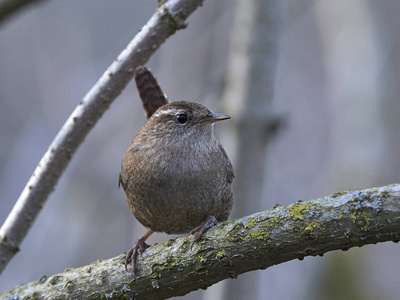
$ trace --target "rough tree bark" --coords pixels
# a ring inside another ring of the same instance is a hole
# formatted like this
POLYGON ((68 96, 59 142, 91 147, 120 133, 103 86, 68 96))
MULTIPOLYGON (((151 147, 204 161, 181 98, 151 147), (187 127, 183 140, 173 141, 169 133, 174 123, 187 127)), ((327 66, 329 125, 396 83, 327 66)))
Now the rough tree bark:
POLYGON ((19 247, 51 192, 53 191, 58 181, 71 159, 76 150, 93 127, 132 78, 135 69, 146 62, 165 40, 177 30, 185 27, 184 21, 192 12, 202 4, 204 0, 169 0, 161 5, 147 23, 115 60, 74 110, 53 141, 39 163, 5 222, 0 229, 0 274, 15 254, 19 251, 19 247))
POLYGON ((386 186, 348 192, 339 192, 327 197, 306 201, 300 201, 288 206, 276 206, 270 210, 222 223, 209 230, 202 241, 191 249, 191 240, 184 237, 170 240, 163 245, 154 245, 146 250, 138 262, 138 278, 135 280, 131 273, 124 270, 125 254, 76 269, 67 269, 62 273, 48 277, 44 276, 37 281, 21 285, 7 292, 0 293, 0 299, 161 299, 183 295, 200 288, 206 288, 217 282, 227 278, 234 278, 243 273, 258 269, 262 269, 294 259, 302 259, 306 256, 322 255, 326 252, 339 249, 344 250, 354 247, 388 241, 398 242, 400 238, 400 183, 386 186))

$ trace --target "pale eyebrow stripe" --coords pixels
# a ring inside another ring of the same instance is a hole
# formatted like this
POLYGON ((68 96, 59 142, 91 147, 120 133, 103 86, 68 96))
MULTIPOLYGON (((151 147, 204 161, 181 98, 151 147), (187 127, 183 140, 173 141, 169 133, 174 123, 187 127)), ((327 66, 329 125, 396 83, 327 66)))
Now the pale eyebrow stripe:
POLYGON ((154 115, 157 117, 161 115, 168 114, 174 113, 173 114, 177 113, 177 110, 175 108, 171 108, 171 109, 164 110, 160 110, 155 113, 154 115))

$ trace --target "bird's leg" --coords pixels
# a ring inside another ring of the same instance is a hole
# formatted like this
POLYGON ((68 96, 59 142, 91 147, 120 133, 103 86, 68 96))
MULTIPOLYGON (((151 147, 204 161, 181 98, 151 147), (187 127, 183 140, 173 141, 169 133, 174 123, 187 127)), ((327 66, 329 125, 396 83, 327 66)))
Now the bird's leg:
POLYGON ((196 235, 192 244, 191 247, 192 248, 195 243, 199 242, 202 236, 208 229, 217 224, 218 224, 218 220, 213 216, 209 216, 202 224, 190 231, 187 237, 190 235, 196 233, 194 232, 198 232, 198 234, 196 235))
POLYGON ((146 239, 155 231, 151 230, 150 230, 140 237, 134 247, 130 250, 128 252, 126 256, 125 263, 125 268, 127 272, 127 266, 130 260, 132 260, 132 271, 135 277, 136 277, 136 262, 138 253, 142 254, 143 251, 149 247, 149 245, 145 243, 146 239))

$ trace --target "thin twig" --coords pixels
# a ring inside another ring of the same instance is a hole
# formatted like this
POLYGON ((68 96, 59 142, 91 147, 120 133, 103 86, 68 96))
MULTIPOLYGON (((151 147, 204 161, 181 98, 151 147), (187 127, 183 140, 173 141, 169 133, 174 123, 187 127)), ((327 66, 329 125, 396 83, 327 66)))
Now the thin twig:
POLYGON ((224 222, 212 228, 203 236, 203 240, 191 249, 191 241, 184 237, 169 241, 163 245, 154 245, 146 250, 138 261, 138 276, 136 281, 132 273, 124 270, 125 254, 76 269, 70 269, 59 274, 48 277, 42 277, 39 281, 23 284, 8 292, 0 293, 0 299, 161 299, 183 295, 200 288, 206 288, 223 279, 236 277, 240 274, 254 270, 267 268, 294 259, 302 259, 306 256, 322 255, 326 252, 339 249, 344 250, 365 245, 388 241, 398 242, 400 238, 400 184, 349 192, 340 192, 324 198, 298 202, 288 206, 277 206, 271 210, 258 213, 228 222, 224 222))
POLYGON ((55 138, 42 158, 15 205, 0 230, 0 274, 12 258, 18 251, 20 245, 33 223, 48 197, 54 188, 76 150, 99 119, 132 78, 136 67, 144 64, 166 39, 178 29, 185 27, 184 22, 193 11, 202 4, 204 0, 169 0, 158 8, 156 12, 100 78, 72 113, 55 138))

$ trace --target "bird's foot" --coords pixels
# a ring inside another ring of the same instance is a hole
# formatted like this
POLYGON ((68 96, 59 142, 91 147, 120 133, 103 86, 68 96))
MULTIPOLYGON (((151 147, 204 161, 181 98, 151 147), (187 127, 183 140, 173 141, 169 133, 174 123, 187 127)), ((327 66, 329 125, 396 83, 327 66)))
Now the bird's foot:
POLYGON ((191 248, 192 248, 194 244, 200 241, 203 234, 209 229, 215 225, 218 224, 218 220, 213 216, 209 216, 202 224, 190 231, 186 238, 190 235, 194 234, 194 233, 198 232, 194 239, 193 244, 192 242, 191 248))
POLYGON ((142 255, 142 254, 146 249, 150 247, 149 245, 145 243, 145 241, 153 232, 153 230, 149 230, 147 233, 140 237, 134 247, 128 251, 125 261, 125 267, 126 271, 128 271, 127 267, 129 262, 132 261, 132 271, 134 276, 136 277, 136 262, 138 254, 142 255))

